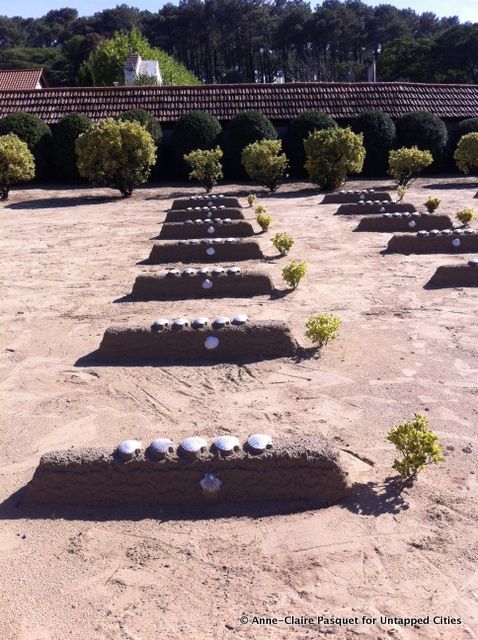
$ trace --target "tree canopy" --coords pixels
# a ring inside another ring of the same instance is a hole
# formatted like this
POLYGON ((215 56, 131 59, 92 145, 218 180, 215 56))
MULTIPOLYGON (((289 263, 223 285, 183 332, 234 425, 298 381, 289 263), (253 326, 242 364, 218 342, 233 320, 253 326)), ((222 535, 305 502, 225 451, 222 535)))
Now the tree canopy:
MULTIPOLYGON (((164 82, 171 83, 167 54, 182 64, 203 82, 262 82, 281 77, 288 81, 366 81, 368 61, 381 49, 378 59, 378 80, 478 83, 478 23, 461 24, 456 16, 440 18, 431 12, 418 13, 411 9, 399 9, 386 3, 373 7, 360 0, 325 0, 314 6, 302 0, 182 0, 177 4, 167 3, 157 12, 143 11, 125 4, 84 17, 79 17, 76 9, 66 8, 51 11, 41 18, 0 17, 0 67, 43 67, 51 85, 72 85, 91 82, 91 76, 79 72, 89 56, 109 48, 105 43, 119 33, 125 39, 135 27, 144 35, 144 55, 154 53, 162 61, 164 82)), ((172 82, 184 82, 188 72, 172 72, 172 82)))

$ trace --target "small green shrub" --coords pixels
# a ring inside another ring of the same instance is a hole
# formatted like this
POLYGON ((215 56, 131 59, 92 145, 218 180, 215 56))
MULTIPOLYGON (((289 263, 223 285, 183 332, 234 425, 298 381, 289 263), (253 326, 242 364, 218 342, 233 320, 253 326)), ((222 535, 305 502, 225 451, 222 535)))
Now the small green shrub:
POLYGON ((249 207, 252 207, 255 203, 257 199, 256 195, 252 194, 249 194, 247 197, 247 201, 249 205, 249 207))
POLYGON ((285 232, 276 233, 272 239, 272 243, 282 257, 288 254, 294 243, 293 237, 289 234, 285 232))
POLYGON ((20 112, 14 112, 0 119, 0 135, 5 135, 9 133, 13 133, 21 140, 26 143, 35 160, 36 174, 36 178, 41 181, 49 178, 51 173, 51 151, 52 133, 50 127, 39 118, 30 113, 20 112))
POLYGON ((417 111, 405 114, 397 119, 396 124, 397 136, 400 147, 410 147, 415 146, 421 150, 430 152, 434 160, 438 160, 442 158, 445 152, 448 138, 448 134, 446 126, 442 120, 435 114, 423 111, 417 111))
POLYGON ((53 139, 52 143, 53 157, 55 169, 55 176, 59 181, 69 183, 76 183, 80 181, 80 177, 77 166, 77 158, 75 150, 76 141, 79 136, 89 130, 92 123, 86 116, 76 113, 70 113, 61 119, 53 128, 53 139))
POLYGON ((288 161, 284 153, 281 153, 282 143, 278 140, 262 140, 250 144, 245 147, 242 152, 242 163, 247 174, 250 178, 267 187, 272 192, 276 191, 280 182, 284 176, 288 166, 288 161))
POLYGON ((434 213, 438 208, 441 202, 440 198, 434 197, 430 197, 425 201, 424 205, 428 212, 430 213, 434 213))
POLYGON ((227 127, 226 138, 227 139, 226 154, 230 169, 236 177, 244 177, 245 173, 241 163, 243 149, 249 145, 260 140, 277 138, 277 132, 269 119, 263 114, 257 111, 246 111, 239 114, 232 119, 227 127))
POLYGON ((458 143, 454 156, 457 167, 466 174, 478 169, 478 133, 470 133, 463 136, 458 143))
POLYGON ((402 459, 395 459, 393 467, 400 475, 406 478, 414 476, 427 464, 443 462, 442 449, 438 442, 438 437, 428 427, 428 418, 420 414, 416 413, 413 420, 409 421, 405 421, 393 427, 388 433, 387 440, 393 444, 401 455, 402 459))
POLYGON ((476 219, 477 217, 474 209, 470 207, 467 207, 456 213, 456 217, 460 223, 464 226, 468 226, 472 220, 476 219))
POLYGON ((401 202, 405 196, 408 190, 407 187, 403 186, 398 186, 397 189, 397 194, 398 202, 401 202))
POLYGON ((8 200, 10 186, 16 183, 28 181, 33 179, 35 174, 35 167, 34 158, 26 143, 21 140, 14 134, 10 133, 5 135, 0 136, 0 200, 8 200))
POLYGON ((293 260, 290 264, 284 267, 282 271, 282 275, 284 280, 292 289, 296 289, 300 281, 305 275, 307 271, 308 267, 306 262, 304 261, 293 260))
POLYGON ((272 222, 271 216, 267 214, 267 209, 264 205, 259 205, 256 209, 256 221, 261 228, 263 232, 267 232, 272 222))
POLYGON ((95 124, 86 132, 80 135, 76 142, 76 150, 78 158, 78 167, 80 174, 91 182, 117 189, 126 197, 131 195, 135 187, 146 181, 156 157, 156 150, 152 137, 143 126, 136 122, 116 121, 112 119, 106 119, 95 124))
POLYGON ((307 321, 305 334, 313 343, 319 347, 323 347, 325 345, 331 340, 335 340, 338 336, 338 331, 342 321, 340 318, 332 314, 326 313, 321 314, 315 314, 310 316, 307 321))
POLYGON ((172 157, 174 166, 179 177, 186 177, 190 169, 183 158, 190 152, 198 149, 207 150, 211 150, 217 146, 222 129, 220 124, 216 117, 206 112, 198 111, 191 111, 180 117, 174 128, 171 141, 172 149, 172 157))
POLYGON ((392 119, 383 112, 371 110, 361 113, 352 123, 352 130, 356 133, 362 133, 364 137, 363 143, 366 150, 366 153, 363 170, 364 174, 370 176, 376 176, 386 173, 389 153, 394 147, 396 140, 396 128, 392 119))
POLYGON ((416 146, 409 148, 401 148, 397 150, 392 150, 389 155, 389 169, 388 174, 392 176, 399 187, 408 187, 426 167, 432 164, 433 160, 432 154, 428 151, 421 150, 416 146))
POLYGON ((306 159, 304 147, 304 140, 314 131, 333 128, 338 126, 335 120, 326 113, 311 110, 303 113, 290 121, 286 134, 284 144, 285 151, 290 163, 290 168, 292 175, 301 177, 305 175, 304 166, 306 159))
POLYGON ((189 179, 196 179, 204 188, 208 194, 212 189, 223 176, 221 161, 223 153, 219 146, 212 150, 203 150, 197 149, 184 156, 184 159, 191 168, 189 179))
POLYGON ((332 128, 311 133, 304 142, 304 146, 307 159, 305 165, 310 180, 324 189, 337 189, 345 182, 349 173, 359 173, 362 169, 365 156, 365 150, 363 146, 363 135, 353 133, 351 129, 332 128))

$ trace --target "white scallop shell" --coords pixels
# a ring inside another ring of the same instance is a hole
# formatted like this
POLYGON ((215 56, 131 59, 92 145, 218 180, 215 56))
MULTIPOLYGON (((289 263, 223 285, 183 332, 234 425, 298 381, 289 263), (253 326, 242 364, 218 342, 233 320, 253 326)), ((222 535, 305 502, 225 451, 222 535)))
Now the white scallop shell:
POLYGON ((460 239, 458 238, 454 238, 452 241, 452 245, 455 247, 460 247, 461 243, 460 239))
POLYGON ((474 267, 478 267, 478 259, 472 259, 468 261, 468 265, 474 267))
POLYGON ((211 234, 215 233, 215 230, 213 226, 209 227, 208 227, 207 231, 210 235, 211 234))
POLYGON ((238 451, 240 448, 240 443, 237 437, 228 435, 223 435, 217 437, 214 441, 214 445, 216 449, 224 453, 230 453, 234 451, 238 451))
POLYGON ((233 317, 232 323, 235 325, 242 325, 246 323, 248 319, 248 316, 244 314, 239 314, 233 317))
POLYGON ((217 493, 220 489, 222 484, 221 480, 213 473, 206 473, 200 481, 200 485, 204 492, 214 494, 212 493, 217 493))
POLYGON ((175 269, 170 269, 166 270, 166 275, 168 276, 172 276, 179 275, 180 271, 179 270, 174 268, 175 269))
POLYGON ((256 433, 257 434, 252 434, 248 437, 247 442, 248 446, 255 451, 264 451, 272 447, 272 438, 268 434, 264 434, 256 433))
POLYGON ((197 219, 196 219, 193 221, 197 224, 202 224, 203 222, 203 220, 199 218, 197 219))
POLYGON ((209 350, 216 349, 219 344, 219 339, 215 336, 208 336, 205 341, 204 344, 205 348, 209 350))
POLYGON ((202 288, 207 290, 212 288, 213 286, 213 281, 209 279, 205 279, 201 284, 202 288))
POLYGON ((186 210, 189 211, 193 210, 193 208, 191 207, 187 207, 186 210))
POLYGON ((203 327, 207 325, 209 321, 210 320, 206 317, 198 317, 193 320, 192 325, 195 327, 203 327))
POLYGON ((408 226, 411 228, 417 227, 416 226, 416 222, 413 220, 412 220, 408 222, 408 226))
POLYGON ((219 209, 225 209, 226 208, 225 205, 221 205, 220 204, 219 209))
POLYGON ((205 267, 203 267, 199 269, 198 273, 202 275, 208 275, 210 271, 209 268, 205 267))
POLYGON ((385 212, 385 207, 381 207, 379 211, 381 213, 385 212))
POLYGON ((463 234, 468 235, 474 234, 475 230, 470 228, 466 228, 463 230, 463 234))
POLYGON ((190 324, 189 323, 188 319, 181 317, 182 318, 178 318, 173 321, 173 326, 180 328, 186 327, 190 324))
POLYGON ((156 329, 163 329, 169 326, 169 320, 165 319, 157 319, 152 323, 152 327, 156 329))
POLYGON ((188 244, 188 241, 183 239, 184 240, 178 240, 178 245, 184 245, 188 244))
POLYGON ((185 268, 182 273, 186 276, 192 276, 196 275, 197 271, 196 269, 190 268, 185 268))
POLYGON ((224 218, 223 222, 224 224, 228 224, 232 223, 232 219, 230 218, 224 218))
POLYGON ((118 445, 116 451, 121 456, 130 456, 134 455, 137 451, 141 450, 142 446, 141 441, 135 440, 125 440, 118 445))
POLYGON ((221 316, 214 319, 212 324, 219 327, 222 326, 226 326, 230 324, 230 319, 227 317, 221 316))
POLYGON ((214 255, 215 253, 215 249, 212 247, 210 247, 206 249, 207 256, 208 255, 214 255))
POLYGON ((241 271, 242 270, 238 267, 231 267, 227 269, 227 273, 230 275, 236 275, 240 273, 241 271))
POLYGON ((209 207, 208 206, 204 206, 203 205, 202 210, 208 211, 209 209, 209 207))
POLYGON ((165 454, 174 452, 174 444, 171 439, 161 438, 159 439, 155 439, 151 442, 149 446, 149 450, 152 454, 157 455, 165 454))
POLYGON ((219 275, 225 272, 225 269, 222 267, 214 267, 212 270, 212 274, 215 275, 219 275))
POLYGON ((198 453, 207 448, 207 441, 200 437, 196 436, 192 436, 184 439, 180 444, 180 448, 184 451, 188 453, 198 453))

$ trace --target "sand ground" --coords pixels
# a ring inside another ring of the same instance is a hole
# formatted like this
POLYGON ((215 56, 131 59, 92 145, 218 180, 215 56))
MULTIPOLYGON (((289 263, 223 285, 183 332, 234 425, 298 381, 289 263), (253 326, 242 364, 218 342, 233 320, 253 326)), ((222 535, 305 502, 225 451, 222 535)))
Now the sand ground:
MULTIPOLYGON (((0 357, 2 402, 5 408, 1 436, 0 528, 1 640, 34 640, 273 639, 327 637, 342 639, 468 639, 477 637, 478 585, 473 569, 476 564, 476 434, 478 423, 478 290, 471 289, 425 290, 424 285, 439 264, 463 261, 464 257, 382 255, 388 234, 353 233, 357 218, 333 216, 335 205, 319 206, 322 196, 304 184, 288 184, 273 198, 257 190, 273 217, 271 232, 288 230, 297 241, 289 257, 306 259, 311 270, 297 291, 273 301, 268 298, 114 303, 130 291, 136 274, 163 268, 135 264, 146 257, 172 196, 200 192, 191 185, 140 189, 127 201, 104 189, 16 189, 0 210, 3 261, 1 315, 3 331, 0 357), (50 513, 22 509, 17 502, 44 451, 91 444, 113 446, 126 437, 171 436, 234 434, 243 437, 255 430, 278 434, 325 433, 341 448, 358 484, 351 500, 328 509, 294 514, 207 518, 131 512, 77 511, 50 513), (344 319, 339 339, 324 350, 320 358, 298 361, 282 359, 243 365, 147 367, 77 367, 76 361, 96 349, 107 326, 165 317, 248 313, 252 318, 285 318, 305 346, 304 323, 310 313, 326 310, 344 319), (393 452, 385 437, 389 427, 417 411, 427 414, 445 449, 445 463, 425 471, 414 486, 399 493, 391 481, 393 452), (333 626, 252 625, 253 615, 282 618, 288 616, 371 616, 379 619, 376 624, 333 626), (411 627, 380 623, 380 616, 430 616, 430 623, 411 627), (432 624, 433 615, 461 619, 461 624, 432 624), (240 624, 241 615, 249 616, 249 624, 240 624)), ((423 178, 414 185, 406 199, 418 205, 430 195, 440 195, 444 214, 478 204, 476 179, 468 178, 423 178)), ((280 289, 283 260, 275 258, 269 234, 258 236, 268 258, 264 264, 280 289)), ((228 184, 221 192, 245 195, 251 189, 228 184)), ((372 184, 353 180, 349 188, 372 184)))

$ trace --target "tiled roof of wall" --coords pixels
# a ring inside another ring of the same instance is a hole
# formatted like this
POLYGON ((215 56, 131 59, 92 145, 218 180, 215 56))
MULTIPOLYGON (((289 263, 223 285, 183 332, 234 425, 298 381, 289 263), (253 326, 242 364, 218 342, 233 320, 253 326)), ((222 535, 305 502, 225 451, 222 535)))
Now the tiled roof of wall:
POLYGON ((9 90, 35 90, 40 81, 46 85, 42 69, 0 69, 0 91, 9 90))
POLYGON ((127 109, 142 108, 150 112, 163 123, 174 122, 183 114, 191 110, 203 110, 215 115, 220 121, 227 121, 243 110, 259 110, 274 121, 286 121, 309 109, 324 111, 338 119, 353 118, 366 109, 378 109, 395 118, 407 112, 421 110, 432 112, 445 119, 454 119, 478 116, 478 85, 452 85, 397 83, 294 83, 290 84, 245 84, 189 86, 54 88, 31 91, 0 91, 0 116, 17 111, 25 111, 35 114, 48 123, 54 123, 70 112, 82 113, 95 120, 116 116, 127 109))

